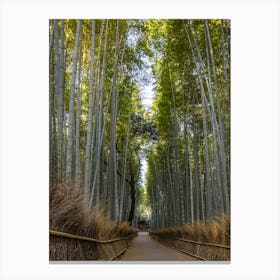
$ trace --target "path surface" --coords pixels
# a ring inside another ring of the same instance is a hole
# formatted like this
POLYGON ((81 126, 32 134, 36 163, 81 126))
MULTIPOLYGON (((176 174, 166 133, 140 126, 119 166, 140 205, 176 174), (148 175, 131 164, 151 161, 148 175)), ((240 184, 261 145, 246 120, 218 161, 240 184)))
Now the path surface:
POLYGON ((197 260, 189 256, 174 249, 166 246, 165 246, 154 240, 150 237, 148 232, 138 232, 138 236, 133 239, 128 249, 122 256, 119 261, 192 261, 197 260))

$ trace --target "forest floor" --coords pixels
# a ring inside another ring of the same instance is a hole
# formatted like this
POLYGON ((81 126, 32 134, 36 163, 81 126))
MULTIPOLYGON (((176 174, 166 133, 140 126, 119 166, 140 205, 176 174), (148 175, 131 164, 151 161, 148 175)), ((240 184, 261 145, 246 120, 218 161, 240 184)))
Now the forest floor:
POLYGON ((154 240, 150 236, 148 232, 138 232, 138 236, 133 239, 127 251, 121 256, 120 261, 195 261, 198 260, 191 257, 172 248, 165 246, 154 240))

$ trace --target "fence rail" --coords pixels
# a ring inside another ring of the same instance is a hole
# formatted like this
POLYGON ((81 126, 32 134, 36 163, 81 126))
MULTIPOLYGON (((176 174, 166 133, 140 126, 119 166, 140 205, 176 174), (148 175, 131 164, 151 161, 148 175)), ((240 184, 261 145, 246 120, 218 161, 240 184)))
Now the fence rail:
POLYGON ((169 244, 169 246, 170 246, 179 251, 186 254, 191 256, 192 257, 199 259, 199 260, 208 261, 208 259, 202 257, 192 253, 186 251, 178 248, 174 246, 169 244))
POLYGON ((200 242, 186 239, 178 238, 173 238, 176 240, 190 243, 200 245, 210 246, 214 247, 218 247, 226 249, 230 249, 230 246, 223 245, 219 244, 209 243, 200 242))
POLYGON ((129 239, 134 237, 138 234, 133 234, 125 237, 115 238, 117 239, 105 240, 100 240, 87 237, 83 236, 75 235, 63 232, 51 230, 49 230, 49 234, 53 236, 55 236, 72 239, 80 240, 84 241, 88 241, 98 243, 110 243, 118 241, 123 240, 129 239))
POLYGON ((223 245, 221 244, 209 243, 196 241, 182 238, 178 238, 178 237, 162 235, 155 233, 150 232, 150 234, 159 236, 159 238, 164 239, 164 238, 168 239, 172 239, 176 240, 190 243, 200 245, 210 246, 214 247, 218 247, 226 249, 230 249, 230 246, 223 245))
POLYGON ((160 234, 156 233, 150 232, 151 235, 155 235, 158 240, 158 241, 162 242, 167 245, 179 251, 189 255, 200 260, 207 261, 211 260, 198 255, 195 253, 196 251, 194 246, 206 246, 214 248, 221 248, 222 250, 226 250, 223 252, 229 252, 230 248, 230 246, 228 246, 220 244, 209 243, 196 241, 182 238, 176 237, 171 235, 169 236, 165 234, 165 235, 160 234), (186 243, 193 244, 192 247, 192 252, 189 252, 180 248, 179 248, 173 244, 175 240, 177 241, 181 241, 186 243), (171 243, 169 242, 170 240, 171 242, 171 243))

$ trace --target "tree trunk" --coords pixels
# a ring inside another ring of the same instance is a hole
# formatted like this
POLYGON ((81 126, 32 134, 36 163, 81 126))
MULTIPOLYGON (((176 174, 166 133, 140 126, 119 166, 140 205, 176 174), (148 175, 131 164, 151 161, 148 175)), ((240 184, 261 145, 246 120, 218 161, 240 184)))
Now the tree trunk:
POLYGON ((115 50, 114 61, 114 69, 112 81, 112 88, 111 86, 112 91, 111 116, 110 139, 110 149, 109 158, 108 175, 109 179, 108 181, 110 192, 109 191, 110 201, 111 207, 110 216, 112 220, 117 220, 119 211, 118 191, 117 172, 117 163, 116 140, 116 129, 117 113, 118 91, 115 84, 117 75, 118 56, 119 46, 119 23, 117 19, 116 36, 115 50))
POLYGON ((220 149, 221 157, 222 175, 222 179, 223 185, 222 189, 223 193, 223 198, 225 205, 225 212, 229 214, 229 201, 227 185, 227 173, 226 162, 224 146, 224 126, 222 121, 223 119, 221 114, 219 96, 219 92, 217 82, 216 74, 216 70, 213 52, 212 46, 208 24, 207 20, 205 20, 205 28, 207 36, 207 40, 210 52, 210 56, 212 67, 216 96, 216 101, 218 113, 219 122, 220 134, 220 149))
POLYGON ((175 94, 173 86, 171 73, 170 68, 168 65, 169 75, 169 77, 171 89, 173 108, 174 109, 169 111, 171 111, 171 118, 173 123, 172 128, 173 126, 173 145, 174 171, 174 178, 173 176, 175 191, 175 207, 176 211, 175 216, 175 226, 180 226, 183 222, 183 209, 182 200, 183 196, 181 191, 180 182, 179 165, 178 167, 179 155, 178 148, 179 144, 178 137, 177 118, 177 114, 175 98, 175 94))
POLYGON ((134 217, 135 207, 135 199, 136 201, 135 192, 135 177, 131 161, 130 164, 130 189, 131 205, 128 220, 129 225, 132 225, 132 221, 134 217))
POLYGON ((79 39, 81 31, 82 24, 82 20, 78 20, 76 33, 75 44, 73 62, 73 67, 71 79, 70 92, 69 114, 68 134, 67 143, 66 167, 66 185, 69 186, 71 180, 72 166, 72 150, 73 142, 74 120, 74 106, 75 90, 75 86, 77 67, 77 60, 79 44, 79 39))
MULTIPOLYGON (((77 84, 77 96, 76 115, 76 128, 75 155, 76 153, 75 160, 75 188, 76 190, 80 189, 80 127, 81 107, 82 96, 81 77, 81 66, 82 58, 81 43, 80 41, 79 67, 78 71, 77 84)), ((81 42, 81 38, 80 36, 80 40, 81 42)))
POLYGON ((89 171, 90 166, 91 150, 92 128, 92 118, 93 114, 94 98, 94 93, 93 89, 94 83, 94 59, 95 37, 95 20, 92 20, 91 42, 91 46, 90 55, 91 58, 89 76, 89 91, 88 112, 88 122, 87 131, 86 152, 85 161, 84 182, 84 190, 85 194, 89 195, 90 193, 90 176, 89 171))
POLYGON ((125 145, 124 152, 123 161, 122 178, 122 184, 120 202, 120 204, 119 219, 117 220, 121 221, 123 216, 123 208, 125 189, 126 175, 126 171, 127 155, 129 139, 130 121, 131 114, 129 113, 128 121, 127 126, 127 132, 125 145))
POLYGON ((185 93, 183 93, 183 97, 184 117, 184 128, 185 148, 185 217, 186 215, 185 222, 187 223, 191 221, 191 210, 190 205, 191 207, 190 198, 191 192, 190 188, 189 167, 189 151, 188 132, 188 125, 187 118, 188 114, 187 105, 185 98, 185 93))
POLYGON ((100 197, 98 195, 100 192, 100 182, 101 170, 102 170, 101 166, 104 162, 101 162, 101 156, 102 150, 101 152, 102 144, 101 140, 102 132, 103 112, 104 92, 104 88, 105 76, 107 65, 106 55, 108 35, 108 20, 106 20, 106 27, 104 44, 103 51, 103 57, 101 75, 100 85, 97 89, 96 107, 95 120, 95 136, 94 147, 95 161, 93 181, 90 197, 90 202, 89 206, 90 208, 94 205, 98 205, 100 197))

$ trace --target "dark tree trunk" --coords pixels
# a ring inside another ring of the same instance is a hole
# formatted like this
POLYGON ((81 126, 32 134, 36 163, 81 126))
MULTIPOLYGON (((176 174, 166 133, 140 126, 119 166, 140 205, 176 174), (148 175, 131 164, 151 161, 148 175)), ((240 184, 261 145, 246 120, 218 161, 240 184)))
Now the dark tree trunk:
POLYGON ((133 169, 131 166, 130 173, 131 171, 130 177, 131 175, 130 182, 130 191, 131 201, 131 205, 128 220, 129 225, 132 225, 132 221, 134 216, 135 208, 135 199, 136 201, 135 194, 135 178, 133 169))

